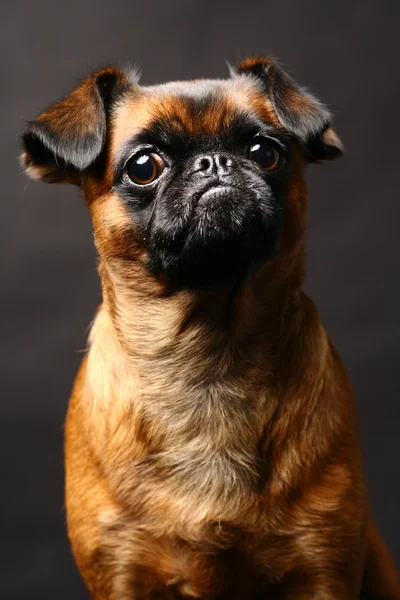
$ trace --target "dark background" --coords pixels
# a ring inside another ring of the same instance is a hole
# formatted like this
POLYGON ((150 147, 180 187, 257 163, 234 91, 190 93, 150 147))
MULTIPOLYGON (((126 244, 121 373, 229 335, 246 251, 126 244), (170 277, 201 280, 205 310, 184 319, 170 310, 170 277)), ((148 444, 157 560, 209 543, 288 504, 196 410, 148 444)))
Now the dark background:
POLYGON ((366 471, 373 505, 380 528, 400 565, 400 504, 399 373, 400 359, 399 311, 400 301, 398 233, 400 219, 399 166, 400 48, 398 2, 380 2, 252 1, 183 0, 177 1, 68 0, 64 3, 45 0, 3 1, 0 10, 2 76, 0 93, 2 194, 0 222, 2 380, 0 450, 1 489, 0 496, 1 531, 0 592, 1 599, 79 600, 87 597, 71 557, 64 527, 62 443, 63 421, 73 378, 84 349, 88 325, 100 300, 90 221, 76 188, 28 182, 18 166, 19 134, 24 122, 64 94, 87 72, 110 63, 140 66, 145 84, 179 78, 227 76, 225 61, 260 52, 279 57, 285 68, 331 107, 336 116, 335 125, 348 150, 343 160, 309 168, 310 204, 308 290, 318 306, 324 322, 346 362, 357 392, 366 471))

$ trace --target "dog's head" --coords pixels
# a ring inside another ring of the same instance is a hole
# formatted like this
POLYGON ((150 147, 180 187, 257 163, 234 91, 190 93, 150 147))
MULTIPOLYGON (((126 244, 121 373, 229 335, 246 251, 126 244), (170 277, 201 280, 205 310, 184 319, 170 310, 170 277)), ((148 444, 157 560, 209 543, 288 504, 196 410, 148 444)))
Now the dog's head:
POLYGON ((306 206, 306 189, 302 173, 306 164, 341 155, 341 144, 330 126, 330 114, 314 97, 300 88, 268 58, 251 58, 233 68, 229 79, 176 82, 146 87, 140 86, 136 77, 114 68, 105 69, 84 80, 71 94, 31 122, 23 136, 25 165, 30 176, 50 182, 68 182, 80 185, 92 215, 97 248, 103 260, 121 259, 140 264, 148 275, 174 287, 199 288, 244 277, 266 262, 299 248, 304 233, 306 206))

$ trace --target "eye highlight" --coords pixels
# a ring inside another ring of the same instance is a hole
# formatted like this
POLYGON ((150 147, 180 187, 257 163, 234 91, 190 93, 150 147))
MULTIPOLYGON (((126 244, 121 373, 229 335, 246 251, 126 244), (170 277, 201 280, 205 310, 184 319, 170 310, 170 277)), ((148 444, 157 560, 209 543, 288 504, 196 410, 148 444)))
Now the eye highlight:
POLYGON ((281 156, 277 143, 270 139, 261 137, 256 137, 251 143, 248 148, 248 158, 257 163, 260 167, 266 171, 272 171, 279 165, 281 156))
POLYGON ((158 154, 149 152, 140 152, 132 157, 127 163, 126 172, 131 181, 137 185, 145 185, 154 182, 161 174, 165 168, 165 164, 162 158, 158 154))

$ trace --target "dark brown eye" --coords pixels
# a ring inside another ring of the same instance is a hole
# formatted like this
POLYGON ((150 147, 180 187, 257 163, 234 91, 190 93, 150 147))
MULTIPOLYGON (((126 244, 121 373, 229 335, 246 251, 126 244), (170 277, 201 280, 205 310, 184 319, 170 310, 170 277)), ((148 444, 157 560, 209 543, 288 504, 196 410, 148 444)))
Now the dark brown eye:
POLYGON ((157 179, 161 174, 165 167, 165 164, 162 158, 158 155, 154 153, 140 153, 132 157, 129 161, 127 167, 127 173, 131 181, 138 185, 143 185, 151 183, 157 179))
POLYGON ((256 162, 266 171, 271 171, 277 167, 280 159, 280 154, 276 144, 271 140, 260 138, 256 138, 251 144, 248 151, 248 158, 256 162))

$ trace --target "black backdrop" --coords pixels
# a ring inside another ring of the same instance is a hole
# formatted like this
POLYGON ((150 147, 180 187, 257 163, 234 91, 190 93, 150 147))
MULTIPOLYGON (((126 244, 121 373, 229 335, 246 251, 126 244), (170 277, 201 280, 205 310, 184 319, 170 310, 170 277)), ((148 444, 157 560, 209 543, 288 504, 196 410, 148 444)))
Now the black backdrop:
POLYGON ((330 105, 336 115, 335 124, 348 150, 343 160, 309 169, 310 205, 308 291, 316 302, 326 326, 345 359, 357 392, 367 478, 378 523, 400 564, 400 517, 399 360, 400 354, 399 317, 400 296, 398 234, 400 215, 398 150, 400 93, 398 1, 318 2, 314 0, 236 1, 199 0, 149 1, 69 0, 65 2, 3 0, 0 11, 2 76, 0 93, 2 194, 0 223, 2 380, 0 451, 1 489, 1 526, 0 597, 6 599, 75 600, 88 598, 72 561, 65 533, 63 504, 62 425, 72 381, 84 348, 88 325, 100 298, 89 217, 76 188, 30 183, 20 172, 18 138, 24 119, 33 118, 40 110, 66 93, 82 74, 106 64, 140 65, 145 83, 181 78, 226 76, 225 61, 264 51, 280 58, 286 70, 330 105))

